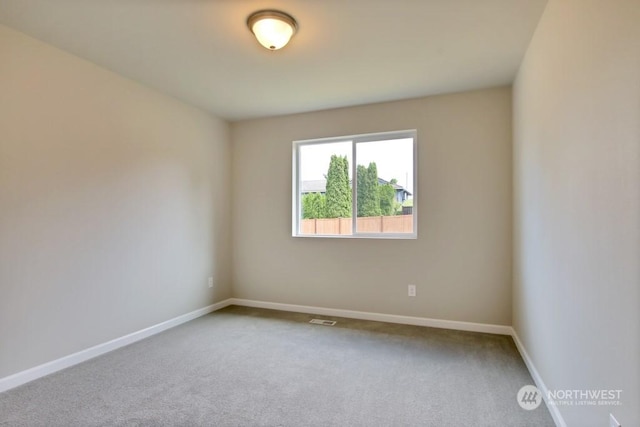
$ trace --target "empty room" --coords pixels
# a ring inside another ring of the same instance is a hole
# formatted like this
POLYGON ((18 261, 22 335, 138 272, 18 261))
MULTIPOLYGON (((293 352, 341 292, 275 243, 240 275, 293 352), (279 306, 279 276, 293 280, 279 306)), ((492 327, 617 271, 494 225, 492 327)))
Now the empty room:
POLYGON ((323 426, 511 426, 640 427, 640 0, 0 0, 0 426, 323 426))

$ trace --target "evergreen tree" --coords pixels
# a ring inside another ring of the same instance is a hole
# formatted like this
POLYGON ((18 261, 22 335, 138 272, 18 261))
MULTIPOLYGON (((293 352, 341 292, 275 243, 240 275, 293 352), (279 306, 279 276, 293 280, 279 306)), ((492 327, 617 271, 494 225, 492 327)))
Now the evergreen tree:
POLYGON ((373 161, 368 167, 361 165, 357 166, 357 217, 379 216, 382 214, 380 206, 380 196, 378 188, 378 183, 377 166, 373 161))
POLYGON ((349 168, 347 156, 332 155, 331 158, 328 172, 326 176, 326 218, 346 218, 351 217, 352 207, 352 198, 348 172, 349 168))
POLYGON ((379 193, 381 214, 387 216, 395 215, 397 209, 395 199, 395 190, 391 184, 387 183, 378 187, 379 193))
POLYGON ((323 194, 317 193, 304 194, 302 200, 302 218, 307 219, 326 218, 326 198, 323 194))

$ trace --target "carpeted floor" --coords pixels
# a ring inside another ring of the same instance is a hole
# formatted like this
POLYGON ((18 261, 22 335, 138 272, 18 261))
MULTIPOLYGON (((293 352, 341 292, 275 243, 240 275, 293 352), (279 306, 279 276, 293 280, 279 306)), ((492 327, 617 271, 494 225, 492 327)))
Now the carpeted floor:
POLYGON ((310 318, 327 317, 239 307, 228 307, 142 341, 4 393, 0 394, 0 426, 396 426, 554 426, 545 405, 527 412, 517 405, 516 393, 522 386, 533 382, 510 337, 493 335, 335 318, 339 322, 333 327, 308 324, 310 318))

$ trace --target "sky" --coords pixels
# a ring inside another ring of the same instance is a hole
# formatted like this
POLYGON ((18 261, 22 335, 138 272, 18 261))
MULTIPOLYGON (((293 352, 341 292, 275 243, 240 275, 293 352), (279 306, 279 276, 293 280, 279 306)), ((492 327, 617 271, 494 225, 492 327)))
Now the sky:
MULTIPOLYGON (((358 163, 367 166, 371 162, 375 162, 378 170, 378 177, 388 181, 395 178, 401 186, 413 193, 413 142, 412 138, 357 143, 356 152, 358 163)), ((300 147, 300 168, 301 180, 319 180, 323 179, 328 170, 330 159, 333 154, 347 156, 350 168, 349 175, 351 180, 352 152, 351 141, 315 144, 311 145, 304 145, 300 147)))

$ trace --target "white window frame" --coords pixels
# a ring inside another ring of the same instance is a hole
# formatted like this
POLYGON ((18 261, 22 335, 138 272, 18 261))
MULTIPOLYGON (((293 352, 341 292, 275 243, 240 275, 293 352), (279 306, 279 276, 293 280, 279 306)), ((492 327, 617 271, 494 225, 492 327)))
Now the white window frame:
POLYGON ((357 238, 390 239, 418 239, 418 154, 417 149, 418 145, 417 130, 406 130, 334 137, 293 141, 292 146, 292 236, 308 238, 327 238, 350 239, 357 238), (409 138, 413 139, 413 204, 412 211, 413 233, 367 233, 357 232, 357 172, 356 145, 360 143, 409 138), (352 185, 352 235, 303 234, 299 233, 302 208, 302 200, 300 193, 302 182, 300 178, 300 158, 299 151, 301 146, 341 142, 352 141, 352 159, 351 163, 352 185))

